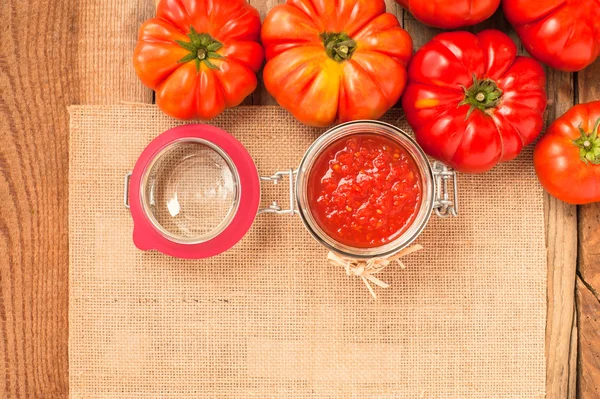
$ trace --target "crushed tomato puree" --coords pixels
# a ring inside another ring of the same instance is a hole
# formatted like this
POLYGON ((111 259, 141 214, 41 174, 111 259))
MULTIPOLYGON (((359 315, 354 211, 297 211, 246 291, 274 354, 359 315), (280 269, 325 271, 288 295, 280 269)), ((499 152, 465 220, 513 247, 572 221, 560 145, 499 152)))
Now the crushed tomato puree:
POLYGON ((356 134, 338 140, 325 149, 315 161, 308 177, 308 200, 312 216, 324 232, 339 243, 358 248, 370 248, 384 245, 395 240, 409 228, 419 210, 422 195, 421 180, 418 168, 412 156, 400 145, 387 137, 371 134, 356 134))

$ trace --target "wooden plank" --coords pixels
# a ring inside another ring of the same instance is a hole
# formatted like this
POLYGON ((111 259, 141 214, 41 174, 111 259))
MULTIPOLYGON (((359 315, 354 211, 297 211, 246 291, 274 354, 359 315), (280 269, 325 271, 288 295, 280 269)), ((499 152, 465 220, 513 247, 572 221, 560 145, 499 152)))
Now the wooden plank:
POLYGON ((74 2, 65 1, 61 4, 48 0, 31 1, 5 0, 0 5, 3 22, 2 41, 0 122, 0 196, 2 203, 0 214, 0 367, 0 396, 4 398, 43 398, 65 397, 68 391, 67 328, 68 293, 67 246, 67 221, 68 117, 65 107, 77 99, 74 88, 78 75, 75 66, 77 39, 68 29, 75 26, 76 8, 74 2))
POLYGON ((77 2, 66 0, 6 0, 0 3, 0 14, 5 22, 2 34, 2 72, 0 82, 2 88, 0 144, 0 197, 3 201, 0 216, 0 370, 0 398, 64 398, 68 396, 68 249, 67 234, 68 170, 68 119, 67 106, 77 103, 113 103, 121 101, 151 101, 151 92, 143 88, 134 76, 130 60, 139 23, 152 11, 151 3, 134 0, 86 0, 77 2))
POLYGON ((135 74, 132 62, 133 51, 136 44, 139 27, 147 19, 155 15, 154 0, 84 0, 79 2, 79 8, 76 22, 78 43, 77 62, 79 100, 80 104, 116 104, 122 102, 140 102, 151 103, 153 96, 152 91, 143 86, 135 74))
MULTIPOLYGON (((577 384, 573 384, 576 373, 577 329, 574 297, 577 256, 577 214, 575 206, 569 205, 546 194, 545 206, 546 222, 546 239, 548 255, 547 294, 547 319, 546 342, 547 372, 547 398, 575 398, 577 384)), ((574 103, 574 84, 572 75, 547 68, 549 101, 547 119, 549 123, 568 110, 574 103)))
POLYGON ((547 303, 546 355, 547 361, 547 398, 575 398, 576 387, 573 383, 573 377, 576 372, 576 364, 574 356, 577 350, 577 325, 575 319, 574 291, 577 249, 577 219, 576 208, 546 195, 545 208, 548 258, 547 303))
MULTIPOLYGON (((584 399, 600 398, 600 202, 579 207, 579 251, 578 280, 576 293, 579 324, 579 345, 578 397, 584 399)), ((600 100, 600 83, 598 79, 600 75, 600 60, 578 74, 579 103, 600 100)))
POLYGON ((579 321, 579 343, 578 388, 578 398, 585 399, 600 398, 600 367, 599 356, 600 340, 600 321, 598 318, 600 314, 600 303, 597 292, 580 277, 577 278, 576 292, 577 306, 579 321))

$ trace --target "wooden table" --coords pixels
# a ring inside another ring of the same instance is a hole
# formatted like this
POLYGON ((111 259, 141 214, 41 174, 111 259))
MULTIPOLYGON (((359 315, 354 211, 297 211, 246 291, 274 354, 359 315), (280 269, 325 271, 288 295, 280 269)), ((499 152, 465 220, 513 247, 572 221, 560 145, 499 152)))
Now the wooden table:
MULTIPOLYGON (((0 155, 0 340, 0 398, 64 398, 68 396, 68 245, 67 236, 68 166, 68 106, 72 104, 117 104, 121 102, 152 102, 154 94, 139 83, 130 64, 139 24, 154 14, 154 0, 3 0, 0 5, 2 26, 0 67, 1 119, 0 155)), ((547 196, 545 203, 548 257, 547 391, 549 398, 600 398, 600 204, 574 207, 547 196)), ((576 103, 600 99, 600 61, 582 72, 571 74, 548 70, 548 120, 552 120, 576 103)), ((416 46, 421 46, 437 32, 418 23, 391 0, 387 0, 389 11, 396 14, 413 37, 416 46)), ((498 12, 494 17, 477 28, 493 27, 512 32, 502 13, 498 12)), ((261 88, 247 100, 247 104, 274 104, 273 99, 261 88)), ((279 0, 250 0, 263 16, 279 0)))

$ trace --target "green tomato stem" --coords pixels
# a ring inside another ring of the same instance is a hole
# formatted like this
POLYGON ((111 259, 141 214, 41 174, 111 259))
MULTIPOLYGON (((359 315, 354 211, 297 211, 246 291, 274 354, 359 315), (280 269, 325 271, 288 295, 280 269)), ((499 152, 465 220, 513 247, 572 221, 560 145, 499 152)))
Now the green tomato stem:
POLYGON ((189 42, 177 40, 176 43, 183 48, 189 51, 189 54, 178 61, 180 63, 195 62, 197 71, 199 71, 202 63, 204 63, 208 68, 217 69, 219 68, 209 60, 225 58, 216 52, 218 50, 224 45, 206 33, 199 34, 193 27, 190 27, 190 32, 187 36, 191 39, 189 42))
POLYGON ((576 140, 574 140, 574 144, 579 147, 580 159, 585 163, 589 163, 595 165, 600 165, 600 139, 599 135, 600 123, 600 117, 596 122, 592 131, 588 133, 579 125, 580 137, 576 140))
POLYGON ((326 52, 330 58, 337 62, 342 62, 350 59, 355 50, 357 45, 355 41, 350 38, 350 36, 345 33, 335 33, 325 32, 320 35, 326 52))
POLYGON ((486 79, 480 80, 473 74, 473 84, 468 88, 463 86, 464 98, 459 104, 459 106, 465 105, 469 105, 470 108, 467 114, 466 118, 467 120, 474 110, 478 110, 485 112, 489 109, 497 106, 502 98, 503 92, 492 79, 486 79))

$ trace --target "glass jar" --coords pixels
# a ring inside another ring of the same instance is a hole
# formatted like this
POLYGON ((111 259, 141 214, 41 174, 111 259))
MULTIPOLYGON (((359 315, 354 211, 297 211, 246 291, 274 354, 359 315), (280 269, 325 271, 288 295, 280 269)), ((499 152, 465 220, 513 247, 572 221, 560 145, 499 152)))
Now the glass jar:
POLYGON ((336 126, 323 134, 306 150, 299 167, 260 177, 250 155, 240 142, 225 131, 209 125, 185 125, 168 130, 152 141, 139 158, 134 169, 125 179, 125 205, 130 208, 134 223, 133 239, 136 246, 143 250, 155 249, 170 256, 195 259, 210 257, 226 251, 238 242, 250 228, 257 214, 298 214, 308 231, 319 243, 340 256, 357 259, 385 258, 394 255, 412 243, 424 229, 432 213, 445 217, 458 216, 458 196, 455 172, 438 162, 430 163, 420 146, 407 134, 395 126, 379 121, 353 121, 336 126), (360 248, 342 244, 326 234, 316 221, 308 200, 308 181, 315 162, 330 145, 340 140, 357 134, 381 136, 394 141, 412 157, 418 169, 422 193, 417 213, 406 230, 390 243, 376 247, 360 248), (261 181, 279 183, 288 180, 290 209, 282 209, 276 201, 269 208, 259 209, 261 181))

